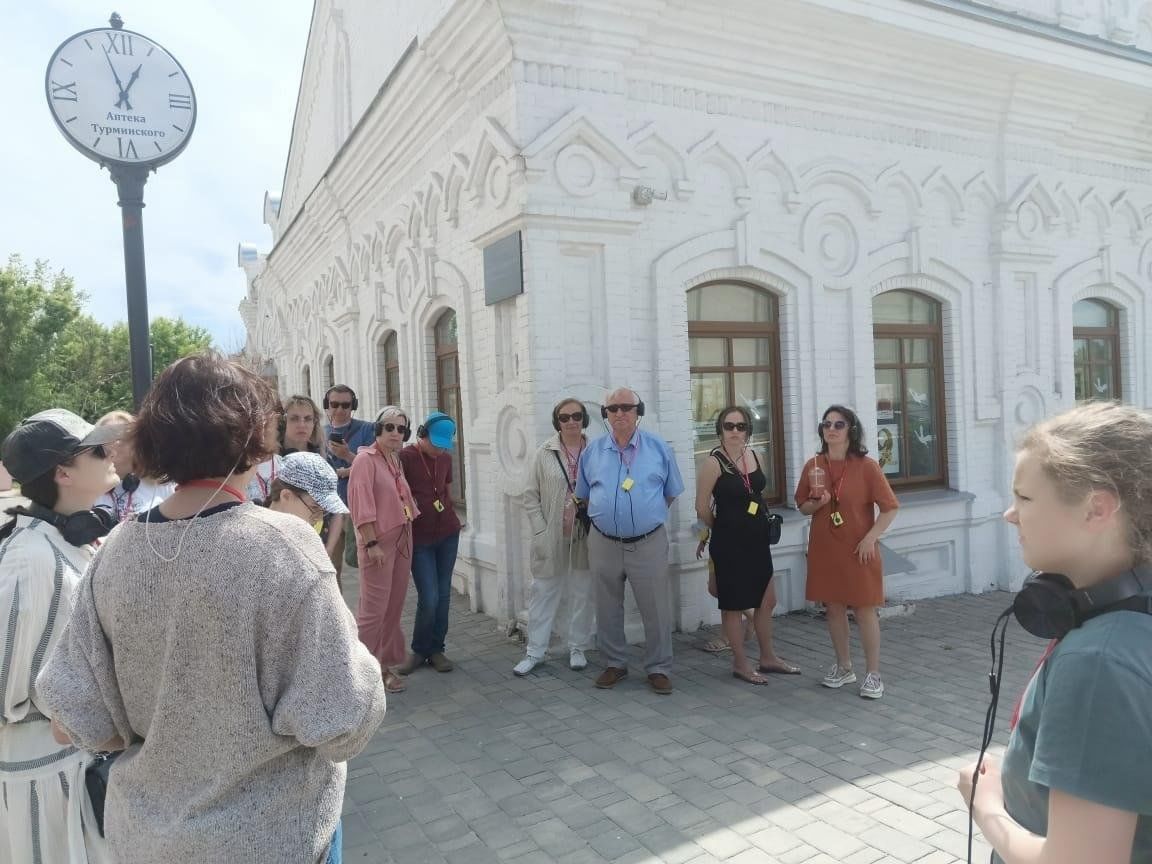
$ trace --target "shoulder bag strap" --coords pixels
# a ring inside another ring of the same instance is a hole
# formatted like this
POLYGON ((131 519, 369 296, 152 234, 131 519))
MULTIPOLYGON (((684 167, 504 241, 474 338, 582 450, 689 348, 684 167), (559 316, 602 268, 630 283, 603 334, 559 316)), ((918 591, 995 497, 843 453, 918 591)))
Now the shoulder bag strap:
POLYGON ((574 486, 566 466, 561 458, 559 451, 552 450, 564 478, 567 486, 570 493, 574 493, 574 486))

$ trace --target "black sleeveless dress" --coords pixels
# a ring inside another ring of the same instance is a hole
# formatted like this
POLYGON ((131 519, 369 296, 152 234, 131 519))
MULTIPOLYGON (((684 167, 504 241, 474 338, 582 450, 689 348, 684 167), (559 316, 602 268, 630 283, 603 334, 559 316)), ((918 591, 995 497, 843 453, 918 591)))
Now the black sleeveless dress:
POLYGON ((715 517, 708 551, 715 570, 719 610, 738 611, 759 607, 773 574, 767 507, 763 504, 762 497, 767 479, 758 465, 748 476, 751 494, 745 486, 742 474, 721 450, 714 450, 711 455, 719 462, 722 470, 713 490, 715 517), (756 515, 748 514, 749 504, 754 501, 759 504, 756 515))

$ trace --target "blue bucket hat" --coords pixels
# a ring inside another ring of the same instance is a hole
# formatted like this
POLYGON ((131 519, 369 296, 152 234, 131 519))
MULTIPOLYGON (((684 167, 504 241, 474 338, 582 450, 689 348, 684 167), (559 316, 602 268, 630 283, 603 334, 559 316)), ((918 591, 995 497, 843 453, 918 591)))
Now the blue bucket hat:
POLYGON ((455 421, 448 415, 442 412, 437 411, 430 413, 423 423, 423 430, 431 445, 438 448, 447 450, 454 446, 457 426, 455 421))

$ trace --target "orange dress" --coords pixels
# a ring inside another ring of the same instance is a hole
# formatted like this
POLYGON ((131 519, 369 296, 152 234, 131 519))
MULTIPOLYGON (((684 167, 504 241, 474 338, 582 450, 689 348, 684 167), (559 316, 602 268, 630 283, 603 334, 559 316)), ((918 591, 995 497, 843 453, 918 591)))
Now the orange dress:
POLYGON ((810 499, 809 471, 817 463, 825 472, 825 487, 831 494, 843 476, 838 495, 839 510, 845 524, 834 527, 831 520, 833 508, 830 502, 812 516, 807 555, 806 599, 810 601, 841 604, 857 607, 879 606, 884 603, 883 568, 879 551, 870 564, 861 564, 855 553, 856 547, 875 523, 876 506, 882 513, 897 509, 899 504, 878 463, 869 457, 850 456, 843 462, 820 455, 805 463, 795 495, 797 506, 810 499))

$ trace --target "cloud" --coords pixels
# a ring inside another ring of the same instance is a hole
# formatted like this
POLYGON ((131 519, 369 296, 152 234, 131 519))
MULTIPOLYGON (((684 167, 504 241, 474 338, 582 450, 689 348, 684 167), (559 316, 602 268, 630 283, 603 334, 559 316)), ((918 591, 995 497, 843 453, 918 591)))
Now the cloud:
MULTIPOLYGON (((186 151, 149 178, 145 191, 144 227, 151 316, 178 316, 210 330, 221 346, 232 350, 243 345, 243 327, 236 309, 245 292, 244 275, 235 265, 236 243, 247 240, 267 249, 272 239, 262 220, 264 192, 281 184, 312 7, 310 0, 245 0, 236 4, 213 0, 153 0, 134 9, 120 8, 127 29, 139 31, 163 45, 183 64, 196 91, 199 110, 197 126, 186 151)), ((72 148, 58 131, 46 105, 43 74, 55 47, 77 31, 107 25, 106 15, 88 0, 42 0, 6 9, 7 33, 19 33, 0 55, 0 80, 4 81, 5 133, 0 139, 0 173, 6 200, 0 211, 0 259, 15 251, 27 260, 42 259, 72 275, 89 298, 89 311, 102 322, 125 320, 123 249, 115 189, 106 172, 72 148)))

